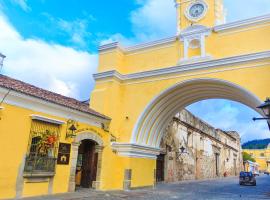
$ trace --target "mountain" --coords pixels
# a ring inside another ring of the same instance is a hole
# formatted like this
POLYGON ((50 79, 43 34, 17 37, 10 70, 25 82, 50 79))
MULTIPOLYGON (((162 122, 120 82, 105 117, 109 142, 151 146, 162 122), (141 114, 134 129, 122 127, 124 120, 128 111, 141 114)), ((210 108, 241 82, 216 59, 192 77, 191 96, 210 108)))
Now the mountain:
POLYGON ((263 149, 267 148, 267 147, 270 142, 270 138, 266 139, 256 140, 249 141, 245 143, 242 145, 242 149, 263 149))

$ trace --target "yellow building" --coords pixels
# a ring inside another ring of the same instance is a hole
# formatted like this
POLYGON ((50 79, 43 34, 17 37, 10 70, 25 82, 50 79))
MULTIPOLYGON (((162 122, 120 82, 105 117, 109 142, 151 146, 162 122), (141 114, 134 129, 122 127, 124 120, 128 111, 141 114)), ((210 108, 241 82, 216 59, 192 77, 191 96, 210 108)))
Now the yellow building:
POLYGON ((200 0, 196 1, 176 0, 177 22, 176 26, 177 32, 175 36, 130 47, 125 47, 118 43, 104 45, 99 48, 99 62, 98 73, 94 75, 96 84, 91 96, 90 107, 108 116, 112 119, 110 126, 110 132, 116 136, 116 142, 110 144, 119 157, 115 157, 111 164, 111 169, 115 169, 123 174, 127 171, 129 175, 127 180, 115 173, 111 173, 106 177, 119 181, 104 185, 104 189, 123 189, 123 185, 129 188, 135 188, 155 185, 156 177, 156 158, 160 153, 160 144, 169 123, 178 111, 195 102, 206 99, 219 98, 232 100, 242 103, 259 112, 257 108, 270 94, 270 14, 230 23, 224 23, 223 0, 200 0), (125 160, 126 166, 119 164, 119 160, 125 160))
POLYGON ((245 152, 252 156, 256 161, 259 165, 259 171, 262 172, 270 172, 270 145, 268 145, 267 148, 263 149, 243 149, 243 152, 245 152))
POLYGON ((178 111, 195 102, 206 99, 215 98, 222 98, 237 101, 255 109, 265 98, 270 96, 270 15, 262 16, 230 23, 224 23, 224 12, 222 0, 200 0, 196 1, 176 0, 177 22, 177 34, 172 37, 131 47, 124 47, 116 42, 99 47, 99 62, 98 73, 94 75, 96 83, 95 88, 91 95, 90 109, 87 104, 43 90, 7 77, 1 76, 0 81, 0 100, 4 99, 0 111, 0 144, 1 148, 0 155, 1 159, 0 168, 0 199, 30 196, 74 191, 76 185, 84 187, 92 187, 102 190, 118 190, 142 187, 153 187, 156 182, 156 157, 161 153, 160 144, 169 123, 178 111))
POLYGON ((102 156, 110 157, 113 153, 109 147, 110 137, 107 128, 110 122, 109 118, 89 108, 88 104, 44 90, 14 79, 0 75, 0 97, 1 101, 0 110, 0 133, 1 137, 0 144, 1 148, 0 155, 1 160, 0 165, 0 199, 16 198, 74 191, 75 187, 75 178, 78 185, 99 188, 102 175, 101 168, 102 156), (89 157, 89 163, 83 169, 79 167, 79 162, 83 162, 89 157), (88 175, 92 176, 86 181, 88 175), (83 147, 87 144, 88 148, 83 147), (87 171, 90 167, 91 172, 87 171))

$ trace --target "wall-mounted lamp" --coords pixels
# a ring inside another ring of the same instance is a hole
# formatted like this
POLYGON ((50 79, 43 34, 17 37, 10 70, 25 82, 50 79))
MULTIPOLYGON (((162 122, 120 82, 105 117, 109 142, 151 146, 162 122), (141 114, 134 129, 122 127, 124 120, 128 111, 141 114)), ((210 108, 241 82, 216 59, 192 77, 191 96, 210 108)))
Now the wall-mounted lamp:
POLYGON ((66 139, 67 138, 74 138, 76 137, 76 133, 75 133, 77 129, 76 127, 77 123, 73 120, 68 120, 67 125, 66 139))
POLYGON ((269 128, 270 131, 270 126, 269 122, 270 118, 270 98, 267 98, 263 104, 257 107, 257 108, 261 109, 266 117, 264 118, 255 118, 254 116, 253 121, 262 120, 268 120, 268 124, 269 128))
POLYGON ((178 154, 177 158, 178 158, 182 155, 184 154, 188 154, 187 149, 183 146, 179 148, 179 152, 177 152, 178 154))

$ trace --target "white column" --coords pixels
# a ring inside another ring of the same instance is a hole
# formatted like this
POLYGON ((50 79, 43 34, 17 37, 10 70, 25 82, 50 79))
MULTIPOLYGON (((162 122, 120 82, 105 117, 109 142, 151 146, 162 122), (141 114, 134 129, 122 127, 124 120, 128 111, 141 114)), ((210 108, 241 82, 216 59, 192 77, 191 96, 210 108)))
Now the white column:
POLYGON ((201 53, 201 57, 205 57, 206 56, 205 41, 205 35, 201 35, 200 42, 201 53))
POLYGON ((181 14, 180 3, 176 0, 175 1, 176 15, 176 21, 177 35, 180 35, 181 29, 181 14))
POLYGON ((184 58, 185 60, 188 59, 188 53, 189 45, 189 41, 186 39, 184 39, 184 58))

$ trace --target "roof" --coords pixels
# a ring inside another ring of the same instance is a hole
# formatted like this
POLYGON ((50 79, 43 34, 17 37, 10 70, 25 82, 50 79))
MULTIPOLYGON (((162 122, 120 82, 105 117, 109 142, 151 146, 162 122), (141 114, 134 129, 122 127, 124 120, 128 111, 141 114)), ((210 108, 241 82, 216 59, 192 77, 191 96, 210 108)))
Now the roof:
POLYGON ((68 97, 52 92, 21 81, 19 80, 14 79, 10 77, 6 76, 0 74, 0 87, 12 90, 21 93, 52 103, 79 111, 84 113, 108 120, 110 120, 110 118, 102 114, 101 114, 90 108, 89 109, 89 104, 80 101, 73 98, 68 97))

